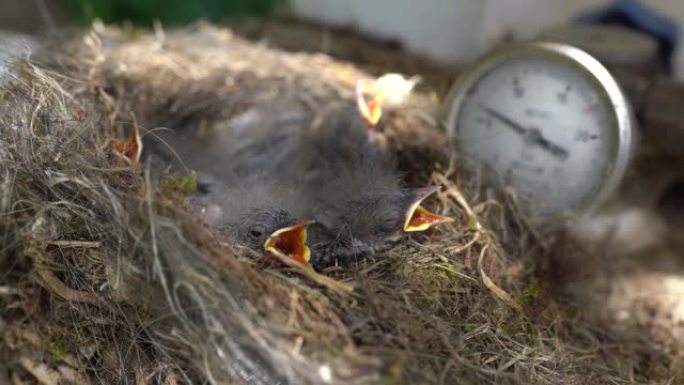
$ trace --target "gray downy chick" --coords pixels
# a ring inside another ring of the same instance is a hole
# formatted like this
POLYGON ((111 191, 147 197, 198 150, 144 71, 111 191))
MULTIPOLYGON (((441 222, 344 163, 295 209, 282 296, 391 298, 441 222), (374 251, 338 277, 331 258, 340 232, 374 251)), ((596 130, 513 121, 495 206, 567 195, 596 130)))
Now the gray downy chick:
POLYGON ((436 191, 439 187, 433 187, 414 189, 404 186, 397 168, 373 140, 372 133, 356 110, 356 105, 348 105, 333 111, 317 126, 312 129, 299 152, 298 168, 297 175, 306 175, 305 181, 312 205, 310 215, 316 222, 310 233, 310 243, 313 250, 312 266, 320 268, 335 264, 345 264, 389 249, 411 232, 423 231, 436 224, 448 222, 452 219, 431 213, 419 205, 423 200, 436 191))
MULTIPOLYGON (((328 113, 316 126, 305 119, 291 120, 292 126, 283 125, 283 121, 275 118, 256 119, 239 130, 248 137, 233 137, 237 131, 233 128, 223 132, 233 133, 225 141, 233 140, 249 144, 240 146, 240 151, 235 152, 236 146, 224 146, 223 164, 228 164, 243 178, 250 179, 253 174, 268 174, 269 187, 262 183, 250 187, 253 193, 268 196, 269 203, 287 201, 295 198, 284 195, 281 186, 296 184, 297 208, 283 203, 277 210, 260 207, 261 212, 247 212, 243 218, 243 228, 256 220, 296 217, 312 219, 316 222, 309 227, 308 240, 313 251, 311 263, 318 269, 336 263, 343 264, 386 250, 398 242, 404 235, 402 228, 405 214, 418 195, 418 191, 403 188, 398 173, 379 147, 371 141, 367 127, 353 105, 346 105, 328 113), (289 141, 282 140, 280 135, 289 135, 289 141), (250 126, 257 122, 262 123, 257 127, 250 126), (260 158, 272 159, 263 163, 260 158), (254 154, 245 158, 244 153, 254 154)), ((277 114, 278 108, 258 108, 260 116, 277 114)), ((213 174, 222 180, 229 179, 226 170, 213 174)), ((226 196, 213 196, 213 201, 226 203, 226 196)), ((244 235, 232 234, 239 241, 244 235)))
POLYGON ((451 221, 450 218, 431 213, 420 205, 422 201, 439 189, 438 185, 425 188, 408 188, 401 185, 394 174, 375 172, 368 173, 357 172, 344 176, 340 176, 333 182, 327 184, 320 192, 322 206, 312 215, 319 227, 312 228, 309 242, 313 250, 311 264, 316 268, 322 268, 333 265, 345 265, 390 249, 413 232, 426 230, 434 225, 451 221))
POLYGON ((171 128, 158 128, 143 138, 143 146, 167 165, 180 170, 194 170, 210 176, 227 186, 239 178, 260 174, 280 175, 284 171, 294 168, 287 166, 296 156, 297 149, 303 148, 303 127, 311 124, 311 116, 297 103, 286 98, 266 104, 254 106, 231 118, 204 123, 200 119, 194 120, 181 119, 182 124, 173 126, 174 119, 167 119, 171 124, 171 128))
POLYGON ((301 200, 301 190, 294 185, 282 183, 268 175, 251 175, 247 177, 242 176, 238 179, 234 179, 235 183, 228 185, 209 176, 201 174, 198 178, 198 192, 190 197, 190 203, 204 223, 214 228, 227 238, 256 251, 266 251, 299 261, 309 261, 310 251, 306 244, 308 221, 301 218, 306 209, 306 203, 301 200))
MULTIPOLYGON (((276 103, 255 106, 230 119, 214 121, 210 126, 198 128, 199 123, 184 115, 178 119, 184 123, 173 129, 158 129, 144 137, 144 157, 154 164, 153 168, 158 172, 174 171, 184 173, 194 170, 198 176, 198 191, 189 199, 201 220, 230 239, 258 251, 264 251, 266 241, 278 231, 278 239, 289 240, 290 245, 298 249, 295 258, 303 258, 308 249, 299 245, 298 237, 306 237, 306 226, 300 226, 309 222, 303 217, 307 205, 299 181, 284 174, 279 166, 293 149, 299 148, 301 127, 307 119, 307 114, 286 98, 276 103)), ((167 117, 167 122, 174 122, 173 117, 167 117)), ((279 252, 271 248, 271 252, 279 252)))
POLYGON ((289 226, 302 218, 316 221, 308 230, 309 243, 313 250, 311 263, 319 269, 335 263, 343 264, 389 249, 407 234, 405 222, 426 195, 424 190, 405 188, 395 167, 373 140, 365 123, 351 103, 331 111, 317 124, 313 124, 308 114, 288 103, 258 106, 221 125, 215 124, 214 132, 198 137, 184 132, 164 137, 166 142, 189 167, 212 176, 215 181, 205 184, 216 191, 204 194, 203 200, 214 203, 203 205, 208 222, 233 239, 257 249, 262 245, 264 234, 283 226, 289 226), (244 230, 259 225, 267 230, 258 229, 251 234, 244 230))

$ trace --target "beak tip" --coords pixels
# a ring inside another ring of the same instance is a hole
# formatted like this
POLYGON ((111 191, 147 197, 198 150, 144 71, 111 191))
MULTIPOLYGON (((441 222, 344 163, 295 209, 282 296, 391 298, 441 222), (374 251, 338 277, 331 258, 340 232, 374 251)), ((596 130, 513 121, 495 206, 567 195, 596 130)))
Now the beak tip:
POLYGON ((407 211, 406 218, 403 228, 404 232, 414 232, 425 231, 435 225, 445 223, 454 222, 453 218, 435 214, 424 208, 421 204, 426 198, 442 188, 440 185, 432 185, 418 190, 416 194, 416 198, 407 211))

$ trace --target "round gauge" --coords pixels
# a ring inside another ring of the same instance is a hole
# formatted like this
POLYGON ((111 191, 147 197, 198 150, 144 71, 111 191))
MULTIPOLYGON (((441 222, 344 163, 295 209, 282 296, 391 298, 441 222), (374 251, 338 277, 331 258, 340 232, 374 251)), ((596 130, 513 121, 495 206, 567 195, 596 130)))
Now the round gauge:
POLYGON ((495 51, 483 58, 461 77, 452 90, 447 106, 447 131, 460 152, 483 166, 488 181, 514 190, 523 206, 533 218, 542 220, 563 219, 585 213, 598 205, 613 193, 624 175, 632 150, 634 124, 631 111, 625 97, 612 76, 597 60, 583 51, 568 45, 539 41, 511 45, 495 51))

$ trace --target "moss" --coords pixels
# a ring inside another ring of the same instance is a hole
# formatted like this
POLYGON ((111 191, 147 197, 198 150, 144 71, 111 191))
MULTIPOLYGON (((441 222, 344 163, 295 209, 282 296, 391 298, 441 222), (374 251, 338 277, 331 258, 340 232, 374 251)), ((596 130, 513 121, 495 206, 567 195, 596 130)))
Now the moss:
POLYGON ((195 171, 193 171, 187 175, 176 173, 171 174, 166 178, 165 183, 165 188, 169 191, 178 192, 182 194, 189 195, 197 191, 197 175, 195 171))
POLYGON ((56 339, 51 342, 48 346, 48 352, 51 358, 55 363, 59 363, 64 361, 65 357, 67 354, 67 350, 65 341, 61 337, 57 337, 56 339))
POLYGON ((470 217, 465 227, 465 230, 472 231, 477 231, 479 224, 476 218, 474 217, 470 217))
POLYGON ((535 277, 533 277, 528 284, 523 290, 521 294, 521 302, 525 304, 529 304, 541 299, 544 291, 541 281, 535 277))

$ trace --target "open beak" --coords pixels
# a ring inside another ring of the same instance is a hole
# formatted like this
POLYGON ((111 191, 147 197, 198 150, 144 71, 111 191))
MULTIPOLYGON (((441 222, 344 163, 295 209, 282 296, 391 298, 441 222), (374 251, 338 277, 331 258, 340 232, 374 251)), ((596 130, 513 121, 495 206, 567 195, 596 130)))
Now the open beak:
POLYGON ((112 146, 117 153, 121 155, 133 164, 137 164, 139 161, 142 153, 143 147, 137 123, 134 122, 129 138, 126 140, 120 140, 116 139, 112 141, 112 146))
POLYGON ((358 111, 368 126, 370 128, 375 127, 379 121, 382 115, 382 105, 386 95, 382 92, 379 92, 373 96, 371 100, 367 103, 364 93, 362 82, 360 80, 356 85, 356 96, 358 111))
POLYGON ((307 244, 307 227, 314 222, 306 222, 292 226, 280 229, 271 234, 264 244, 264 248, 269 252, 284 260, 285 262, 292 261, 311 269, 309 262, 310 256, 310 249, 307 244))
POLYGON ((438 224, 452 222, 452 218, 432 213, 420 204, 429 196, 441 188, 438 186, 431 186, 418 191, 416 198, 409 207, 406 214, 403 228, 404 232, 417 232, 424 231, 438 224))

